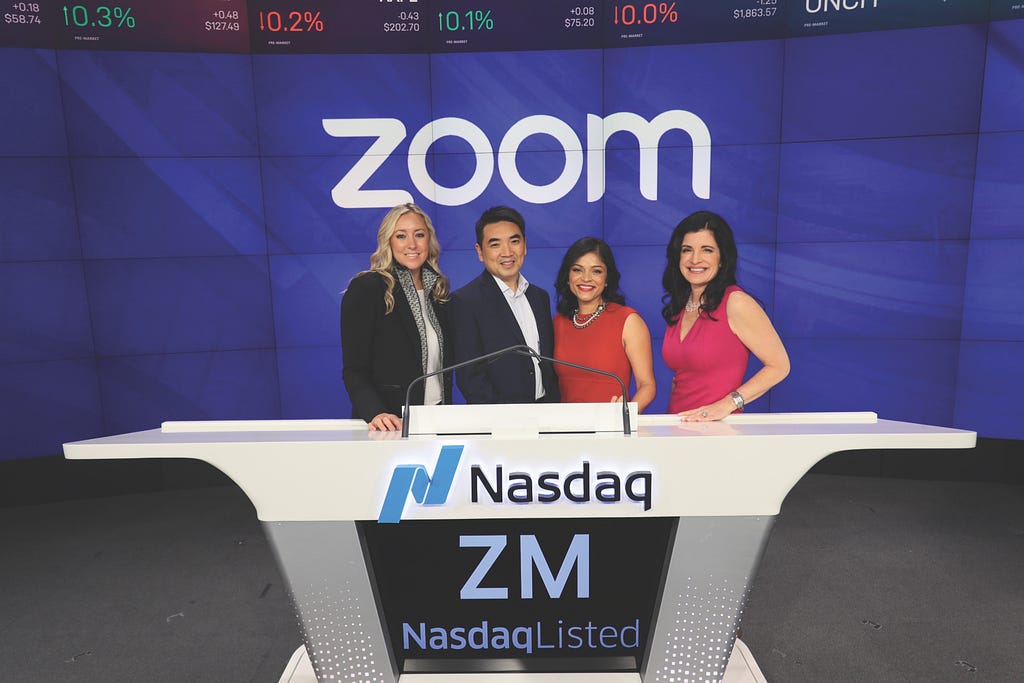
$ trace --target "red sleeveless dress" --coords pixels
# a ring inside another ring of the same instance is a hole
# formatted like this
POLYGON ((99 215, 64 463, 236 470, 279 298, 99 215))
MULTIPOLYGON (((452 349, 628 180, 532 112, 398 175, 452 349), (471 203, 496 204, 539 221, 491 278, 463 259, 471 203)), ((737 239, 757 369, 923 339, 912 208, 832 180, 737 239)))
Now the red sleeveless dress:
POLYGON ((668 368, 674 371, 674 380, 667 410, 670 414, 692 409, 718 401, 742 384, 750 354, 749 350, 730 329, 727 313, 727 302, 732 293, 741 289, 736 286, 728 286, 719 307, 712 312, 716 320, 711 320, 702 312, 684 339, 680 341, 679 327, 682 317, 667 329, 663 341, 662 356, 668 368))
MULTIPOLYGON (((632 377, 631 368, 622 343, 622 333, 626 319, 636 311, 630 307, 608 302, 603 313, 589 326, 583 329, 575 328, 570 319, 559 314, 554 316, 554 358, 563 360, 614 373, 622 380, 628 394, 632 377)), ((619 385, 610 378, 561 365, 554 365, 563 403, 609 402, 612 397, 622 394, 619 385)))

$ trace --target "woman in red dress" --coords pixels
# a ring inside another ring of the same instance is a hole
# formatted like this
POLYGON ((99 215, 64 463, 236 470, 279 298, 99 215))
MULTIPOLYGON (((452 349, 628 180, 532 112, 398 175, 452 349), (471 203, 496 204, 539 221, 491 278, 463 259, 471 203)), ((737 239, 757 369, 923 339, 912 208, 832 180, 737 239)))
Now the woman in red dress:
POLYGON ((668 325, 663 341, 662 355, 666 365, 675 372, 667 413, 677 413, 685 421, 720 420, 761 396, 787 376, 791 366, 786 350, 771 322, 756 300, 737 286, 735 277, 738 253, 732 231, 723 218, 711 212, 702 211, 689 215, 675 228, 667 248, 667 263, 663 276, 665 293, 662 314, 668 325), (747 381, 742 382, 751 352, 764 366, 747 381))
MULTIPOLYGON (((618 289, 620 278, 611 250, 603 240, 586 236, 574 243, 564 256, 555 285, 558 314, 554 316, 554 358, 611 372, 619 377, 628 391, 632 377, 636 379, 636 391, 632 398, 641 413, 650 403, 656 394, 650 333, 646 324, 635 310, 624 305, 625 299, 618 289)), ((619 384, 610 378, 561 365, 555 365, 562 402, 595 402, 622 401, 619 384)))

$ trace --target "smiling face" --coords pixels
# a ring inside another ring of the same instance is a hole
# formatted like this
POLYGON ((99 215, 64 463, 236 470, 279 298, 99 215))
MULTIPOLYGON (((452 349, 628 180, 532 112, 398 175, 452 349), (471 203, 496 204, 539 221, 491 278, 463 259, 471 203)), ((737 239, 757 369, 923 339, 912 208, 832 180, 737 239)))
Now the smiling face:
POLYGON ((389 244, 395 261, 409 270, 416 276, 428 258, 429 246, 429 233, 424 221, 419 215, 413 212, 409 212, 402 215, 395 224, 395 228, 389 240, 389 244))
POLYGON ((721 263, 721 254, 713 233, 707 229, 686 233, 683 237, 680 253, 679 269, 683 277, 697 293, 702 292, 704 288, 717 274, 721 263))
POLYGON ((481 243, 476 245, 479 260, 484 264, 485 269, 514 290, 518 288, 519 274, 524 262, 527 251, 525 237, 518 225, 509 221, 501 221, 483 226, 481 243))
POLYGON ((590 252, 583 255, 573 263, 569 270, 568 281, 570 292, 577 298, 579 311, 583 313, 592 312, 602 302, 607 280, 607 266, 596 252, 590 252))

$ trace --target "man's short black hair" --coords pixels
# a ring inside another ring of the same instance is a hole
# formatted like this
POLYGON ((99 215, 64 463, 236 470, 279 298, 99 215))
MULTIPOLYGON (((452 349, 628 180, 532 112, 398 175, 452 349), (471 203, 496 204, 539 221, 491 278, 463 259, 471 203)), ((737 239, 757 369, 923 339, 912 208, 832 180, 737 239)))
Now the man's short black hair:
POLYGON ((490 208, 483 213, 476 223, 475 227, 476 239, 476 244, 482 247, 483 233, 485 226, 495 223, 507 221, 513 223, 518 226, 525 240, 526 235, 525 222, 523 216, 516 210, 507 206, 496 206, 490 208))

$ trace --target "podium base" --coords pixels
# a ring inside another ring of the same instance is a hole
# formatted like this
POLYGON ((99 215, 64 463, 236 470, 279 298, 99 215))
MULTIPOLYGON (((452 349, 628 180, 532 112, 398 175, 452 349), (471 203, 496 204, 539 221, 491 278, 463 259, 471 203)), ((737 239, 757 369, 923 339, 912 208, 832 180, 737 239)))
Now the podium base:
MULTIPOLYGON (((642 683, 638 673, 471 673, 454 675, 446 674, 402 674, 398 683, 429 683, 440 680, 457 678, 460 683, 556 683, 642 683)), ((767 683, 752 654, 740 638, 736 640, 721 683, 767 683)), ((299 646, 290 659, 278 683, 318 683, 314 671, 304 646, 299 646)))

